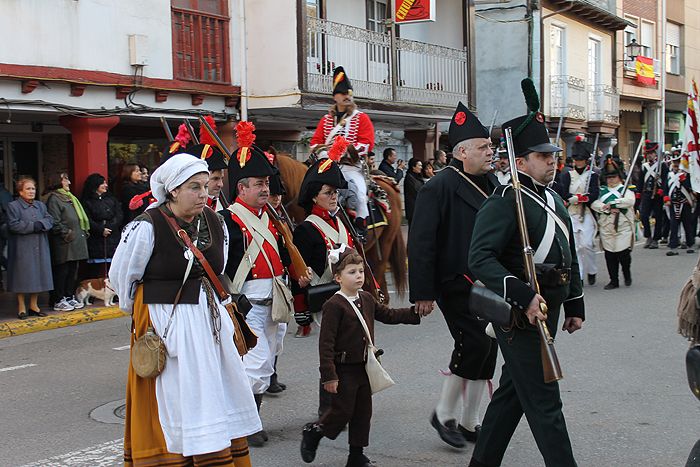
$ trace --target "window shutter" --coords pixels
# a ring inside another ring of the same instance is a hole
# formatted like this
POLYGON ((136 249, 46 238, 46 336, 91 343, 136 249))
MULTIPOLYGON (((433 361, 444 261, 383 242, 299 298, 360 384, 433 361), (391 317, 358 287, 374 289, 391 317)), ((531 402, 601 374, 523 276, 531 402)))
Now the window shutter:
POLYGON ((680 38, 681 30, 680 26, 674 23, 667 22, 666 35, 666 43, 673 46, 680 47, 680 38))

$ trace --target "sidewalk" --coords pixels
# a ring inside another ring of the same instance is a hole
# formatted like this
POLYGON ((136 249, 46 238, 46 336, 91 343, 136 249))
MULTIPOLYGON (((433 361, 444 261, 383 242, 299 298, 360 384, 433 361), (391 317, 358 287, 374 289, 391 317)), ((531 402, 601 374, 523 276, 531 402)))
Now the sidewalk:
POLYGON ((101 300, 93 299, 95 304, 73 312, 56 312, 48 307, 48 293, 40 294, 39 299, 40 309, 49 315, 45 317, 34 317, 23 320, 17 319, 17 302, 15 293, 0 292, 0 339, 7 337, 87 323, 126 316, 117 306, 105 307, 101 300))

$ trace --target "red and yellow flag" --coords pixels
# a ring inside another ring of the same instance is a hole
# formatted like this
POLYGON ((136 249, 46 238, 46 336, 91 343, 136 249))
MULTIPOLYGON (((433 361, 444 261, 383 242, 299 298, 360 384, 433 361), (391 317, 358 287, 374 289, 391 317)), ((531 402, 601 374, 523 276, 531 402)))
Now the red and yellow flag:
POLYGON ((648 57, 637 56, 635 66, 636 67, 637 81, 642 84, 649 85, 656 85, 656 80, 654 72, 653 63, 653 59, 648 57))

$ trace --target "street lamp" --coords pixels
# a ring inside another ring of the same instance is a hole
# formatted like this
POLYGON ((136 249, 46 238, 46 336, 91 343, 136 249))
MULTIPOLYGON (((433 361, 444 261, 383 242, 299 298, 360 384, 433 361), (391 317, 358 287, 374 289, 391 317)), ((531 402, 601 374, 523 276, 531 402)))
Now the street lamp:
POLYGON ((641 55, 642 47, 640 44, 639 45, 634 37, 630 43, 625 46, 627 50, 627 55, 630 61, 635 61, 636 57, 641 55))

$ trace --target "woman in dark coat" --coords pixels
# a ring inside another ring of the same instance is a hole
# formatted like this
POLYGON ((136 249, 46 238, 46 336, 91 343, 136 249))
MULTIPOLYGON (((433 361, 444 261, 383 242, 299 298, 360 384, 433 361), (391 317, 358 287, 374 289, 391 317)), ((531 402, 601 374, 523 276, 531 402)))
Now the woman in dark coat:
POLYGON ((408 170, 404 182, 404 201, 406 217, 408 221, 409 229, 414 212, 415 202, 418 192, 425 182, 422 175, 422 171, 423 165, 421 161, 415 158, 411 158, 408 163, 408 170))
POLYGON ((49 192, 46 203, 48 211, 54 219, 54 225, 51 232, 50 241, 53 270, 54 289, 51 298, 55 311, 69 311, 84 307, 82 303, 76 300, 74 296, 79 262, 88 258, 87 243, 88 232, 90 227, 88 218, 80 202, 70 191, 71 183, 67 173, 61 173, 51 177, 48 188, 49 192))
POLYGON ((97 172, 88 176, 84 185, 81 202, 90 222, 90 235, 87 240, 89 258, 88 262, 91 266, 88 278, 106 277, 106 272, 119 242, 119 237, 123 219, 123 213, 119 202, 108 190, 106 178, 97 172))
POLYGON ((147 202, 137 203, 138 207, 134 209, 130 209, 130 204, 135 197, 143 194, 149 191, 149 185, 143 182, 142 173, 138 164, 126 164, 123 167, 119 178, 115 184, 115 193, 121 203, 124 224, 129 222, 145 211, 148 204, 147 202))
POLYGON ((7 218, 9 234, 8 255, 8 291, 17 293, 18 303, 18 315, 19 319, 25 319, 29 316, 47 316, 40 309, 37 303, 38 293, 54 289, 51 271, 51 259, 47 232, 53 227, 53 218, 48 212, 45 204, 35 199, 36 195, 36 182, 30 178, 21 178, 17 183, 18 199, 9 203, 7 207, 7 218), (29 312, 27 313, 24 295, 30 294, 29 312))

